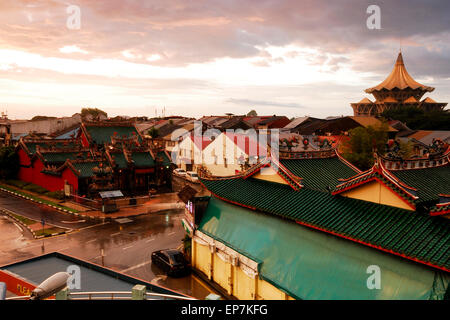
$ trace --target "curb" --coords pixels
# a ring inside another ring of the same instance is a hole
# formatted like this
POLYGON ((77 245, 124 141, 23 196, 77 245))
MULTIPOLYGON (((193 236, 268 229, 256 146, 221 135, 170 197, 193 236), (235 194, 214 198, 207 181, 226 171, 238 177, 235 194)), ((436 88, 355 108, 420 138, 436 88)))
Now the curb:
POLYGON ((81 214, 65 209, 58 207, 54 205, 48 204, 38 200, 36 200, 27 196, 5 189, 2 187, 0 187, 0 190, 14 195, 39 204, 45 205, 59 211, 77 216, 90 219, 97 220, 103 220, 102 218, 98 218, 81 214))
POLYGON ((27 225, 15 217, 14 215, 20 215, 15 213, 14 213, 11 211, 2 208, 0 211, 11 219, 18 223, 23 227, 27 229, 33 236, 34 239, 40 239, 45 237, 49 237, 58 235, 65 234, 72 232, 73 230, 71 229, 67 231, 58 232, 58 233, 49 234, 41 236, 37 236, 35 232, 27 225))

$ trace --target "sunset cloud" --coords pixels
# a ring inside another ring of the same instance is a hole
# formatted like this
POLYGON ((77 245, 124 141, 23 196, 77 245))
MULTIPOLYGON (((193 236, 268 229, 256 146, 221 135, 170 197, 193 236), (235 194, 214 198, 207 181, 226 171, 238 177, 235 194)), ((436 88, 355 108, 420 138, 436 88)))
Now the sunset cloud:
MULTIPOLYGON (((350 103, 352 98, 360 99, 364 89, 381 82, 390 71, 401 46, 408 70, 416 79, 420 79, 437 88, 436 92, 448 102, 450 95, 450 20, 447 16, 450 8, 448 1, 432 1, 406 0, 379 3, 381 11, 381 30, 369 30, 366 25, 366 9, 374 1, 358 0, 339 1, 251 0, 148 1, 134 0, 77 0, 70 3, 64 0, 1 0, 0 5, 0 70, 3 84, 10 88, 3 95, 9 106, 26 106, 33 110, 33 103, 52 115, 74 112, 90 101, 94 104, 119 109, 129 101, 127 113, 142 112, 145 105, 155 108, 164 105, 175 113, 183 114, 187 110, 194 116, 201 116, 211 102, 218 113, 226 113, 231 106, 243 113, 248 112, 245 101, 281 101, 287 113, 294 114, 294 106, 317 106, 310 110, 316 116, 351 113, 350 103), (60 96, 65 91, 64 85, 84 90, 77 96, 71 96, 70 108, 55 108, 49 101, 68 101, 60 96), (79 6, 81 14, 81 29, 75 30, 67 28, 67 21, 70 17, 66 10, 69 5, 79 6), (310 92, 289 90, 289 96, 283 97, 270 88, 290 88, 309 87, 310 92), (85 80, 93 86, 102 86, 102 97, 84 86, 85 80), (23 88, 41 90, 36 97, 29 90, 30 99, 23 98, 23 88), (60 79, 57 91, 51 78, 60 79), (272 92, 271 96, 261 97, 261 91, 272 92), (312 92, 322 92, 314 102, 312 92), (125 83, 134 83, 130 89, 125 83)), ((27 108, 8 107, 9 114, 19 117, 33 117, 22 112, 27 108)), ((268 105, 261 105, 262 110, 268 110, 268 105)))

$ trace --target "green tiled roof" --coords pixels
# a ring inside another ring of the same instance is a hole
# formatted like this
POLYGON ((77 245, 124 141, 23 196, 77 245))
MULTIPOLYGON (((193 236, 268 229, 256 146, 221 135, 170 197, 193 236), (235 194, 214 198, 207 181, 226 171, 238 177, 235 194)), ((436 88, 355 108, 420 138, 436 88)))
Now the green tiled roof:
POLYGON ((439 194, 450 194, 450 166, 420 169, 400 170, 393 170, 389 172, 395 176, 400 180, 406 184, 417 189, 418 189, 417 196, 419 197, 418 201, 422 202, 427 201, 435 201, 439 200, 439 194))
POLYGON ((90 135, 94 143, 101 144, 107 143, 111 142, 111 137, 115 135, 113 134, 117 132, 117 136, 121 138, 124 136, 128 137, 132 137, 134 132, 141 142, 140 137, 134 126, 110 126, 112 127, 104 126, 100 127, 92 126, 86 126, 86 129, 90 135))
POLYGON ((449 287, 450 276, 441 271, 413 263, 407 263, 403 260, 377 250, 372 250, 353 242, 298 225, 292 221, 229 204, 212 196, 199 224, 198 230, 258 263, 259 277, 295 298, 315 300, 323 299, 358 300, 378 299, 389 300, 444 299, 445 290, 449 287), (375 264, 381 269, 382 284, 379 290, 367 290, 367 267, 375 264), (435 286, 438 278, 440 286, 435 286))
POLYGON ((92 177, 93 175, 92 169, 97 166, 98 166, 99 163, 97 162, 83 162, 79 163, 73 163, 74 168, 81 172, 80 173, 79 177, 82 178, 92 177))
POLYGON ((120 153, 113 153, 112 152, 111 157, 114 157, 114 161, 118 168, 120 169, 124 169, 128 167, 128 162, 127 162, 125 157, 123 153, 122 152, 120 153))
MULTIPOLYGON (((43 156, 45 161, 51 163, 62 163, 69 159, 70 160, 76 160, 80 152, 62 152, 54 153, 56 152, 52 152, 48 153, 42 153, 42 157, 43 156)), ((87 152, 83 152, 82 154, 83 156, 82 160, 83 159, 87 156, 87 152)))
POLYGON ((290 186, 251 178, 246 179, 236 178, 210 180, 201 178, 201 182, 214 194, 223 199, 240 205, 288 219, 342 237, 403 256, 443 269, 450 270, 450 221, 440 217, 433 217, 394 207, 338 196, 334 196, 328 193, 304 188, 299 191, 294 191, 290 186))
POLYGON ((66 147, 64 148, 75 147, 79 145, 76 143, 70 143, 58 142, 58 140, 49 140, 52 144, 44 142, 27 142, 25 141, 26 146, 31 154, 34 154, 36 151, 36 146, 39 146, 43 148, 48 148, 52 145, 54 145, 56 149, 57 148, 61 148, 66 147))
POLYGON ((291 172, 302 179, 302 184, 307 188, 316 190, 327 191, 327 186, 334 188, 339 183, 338 179, 343 178, 348 178, 357 174, 357 172, 335 157, 334 158, 312 159, 281 159, 280 162, 291 172))
POLYGON ((158 159, 160 156, 163 160, 162 165, 165 166, 169 166, 171 165, 171 161, 168 157, 165 152, 161 151, 157 153, 157 154, 158 159))
POLYGON ((131 158, 134 162, 134 165, 137 167, 151 167, 155 166, 155 162, 153 158, 151 156, 149 152, 133 152, 131 158))

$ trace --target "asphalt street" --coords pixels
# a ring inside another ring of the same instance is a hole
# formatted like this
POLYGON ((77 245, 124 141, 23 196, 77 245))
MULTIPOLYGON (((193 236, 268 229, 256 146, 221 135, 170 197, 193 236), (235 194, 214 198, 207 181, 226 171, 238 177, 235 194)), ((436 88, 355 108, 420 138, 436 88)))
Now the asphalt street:
MULTIPOLYGON (((190 295, 203 300, 210 292, 217 293, 205 283, 191 275, 180 278, 167 277, 159 268, 151 264, 150 255, 155 250, 180 247, 185 234, 181 221, 183 214, 183 210, 170 210, 164 212, 154 213, 131 218, 113 220, 109 222, 92 224, 80 224, 81 228, 68 234, 34 240, 29 232, 17 223, 4 216, 0 215, 0 266, 55 251, 59 251, 124 273, 134 277, 190 295)), ((1 196, 0 206, 6 206, 10 209, 15 209, 14 204, 18 204, 20 209, 25 208, 28 215, 35 217, 42 213, 43 208, 21 199, 13 200, 1 196), (37 211, 33 216, 33 209, 37 211)), ((61 218, 52 213, 53 221, 57 223, 68 217, 61 218)))
POLYGON ((56 226, 57 227, 71 229, 80 229, 96 223, 91 221, 80 218, 72 214, 66 214, 51 208, 45 205, 35 204, 37 203, 14 196, 4 192, 0 191, 0 208, 7 209, 22 216, 40 222, 43 218, 46 225, 56 226))

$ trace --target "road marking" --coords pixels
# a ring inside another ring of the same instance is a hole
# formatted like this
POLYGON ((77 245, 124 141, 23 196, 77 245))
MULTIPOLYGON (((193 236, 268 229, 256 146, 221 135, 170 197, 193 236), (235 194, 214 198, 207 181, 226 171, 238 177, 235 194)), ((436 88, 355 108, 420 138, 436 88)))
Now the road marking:
POLYGON ((152 238, 148 240, 145 242, 147 243, 155 240, 155 238, 152 238))
POLYGON ((76 223, 82 223, 86 221, 87 220, 79 220, 75 221, 61 221, 61 223, 69 224, 76 223))
POLYGON ((110 235, 113 236, 120 235, 121 233, 122 232, 118 232, 110 235))
POLYGON ((133 247, 135 245, 130 245, 132 246, 128 246, 121 249, 126 250, 133 247))
POLYGON ((90 240, 85 243, 87 244, 97 241, 97 239, 92 239, 94 240, 90 240))
POLYGON ((21 227, 16 223, 14 221, 14 225, 22 232, 23 231, 21 227))
POLYGON ((171 233, 166 234, 169 236, 175 234, 175 232, 171 232, 171 233))
POLYGON ((121 224, 132 222, 133 222, 133 220, 126 218, 122 218, 118 219, 115 219, 115 221, 121 224))
POLYGON ((131 267, 124 270, 121 270, 122 273, 125 273, 133 270, 142 267, 151 263, 151 261, 147 261, 147 262, 142 263, 131 267))

